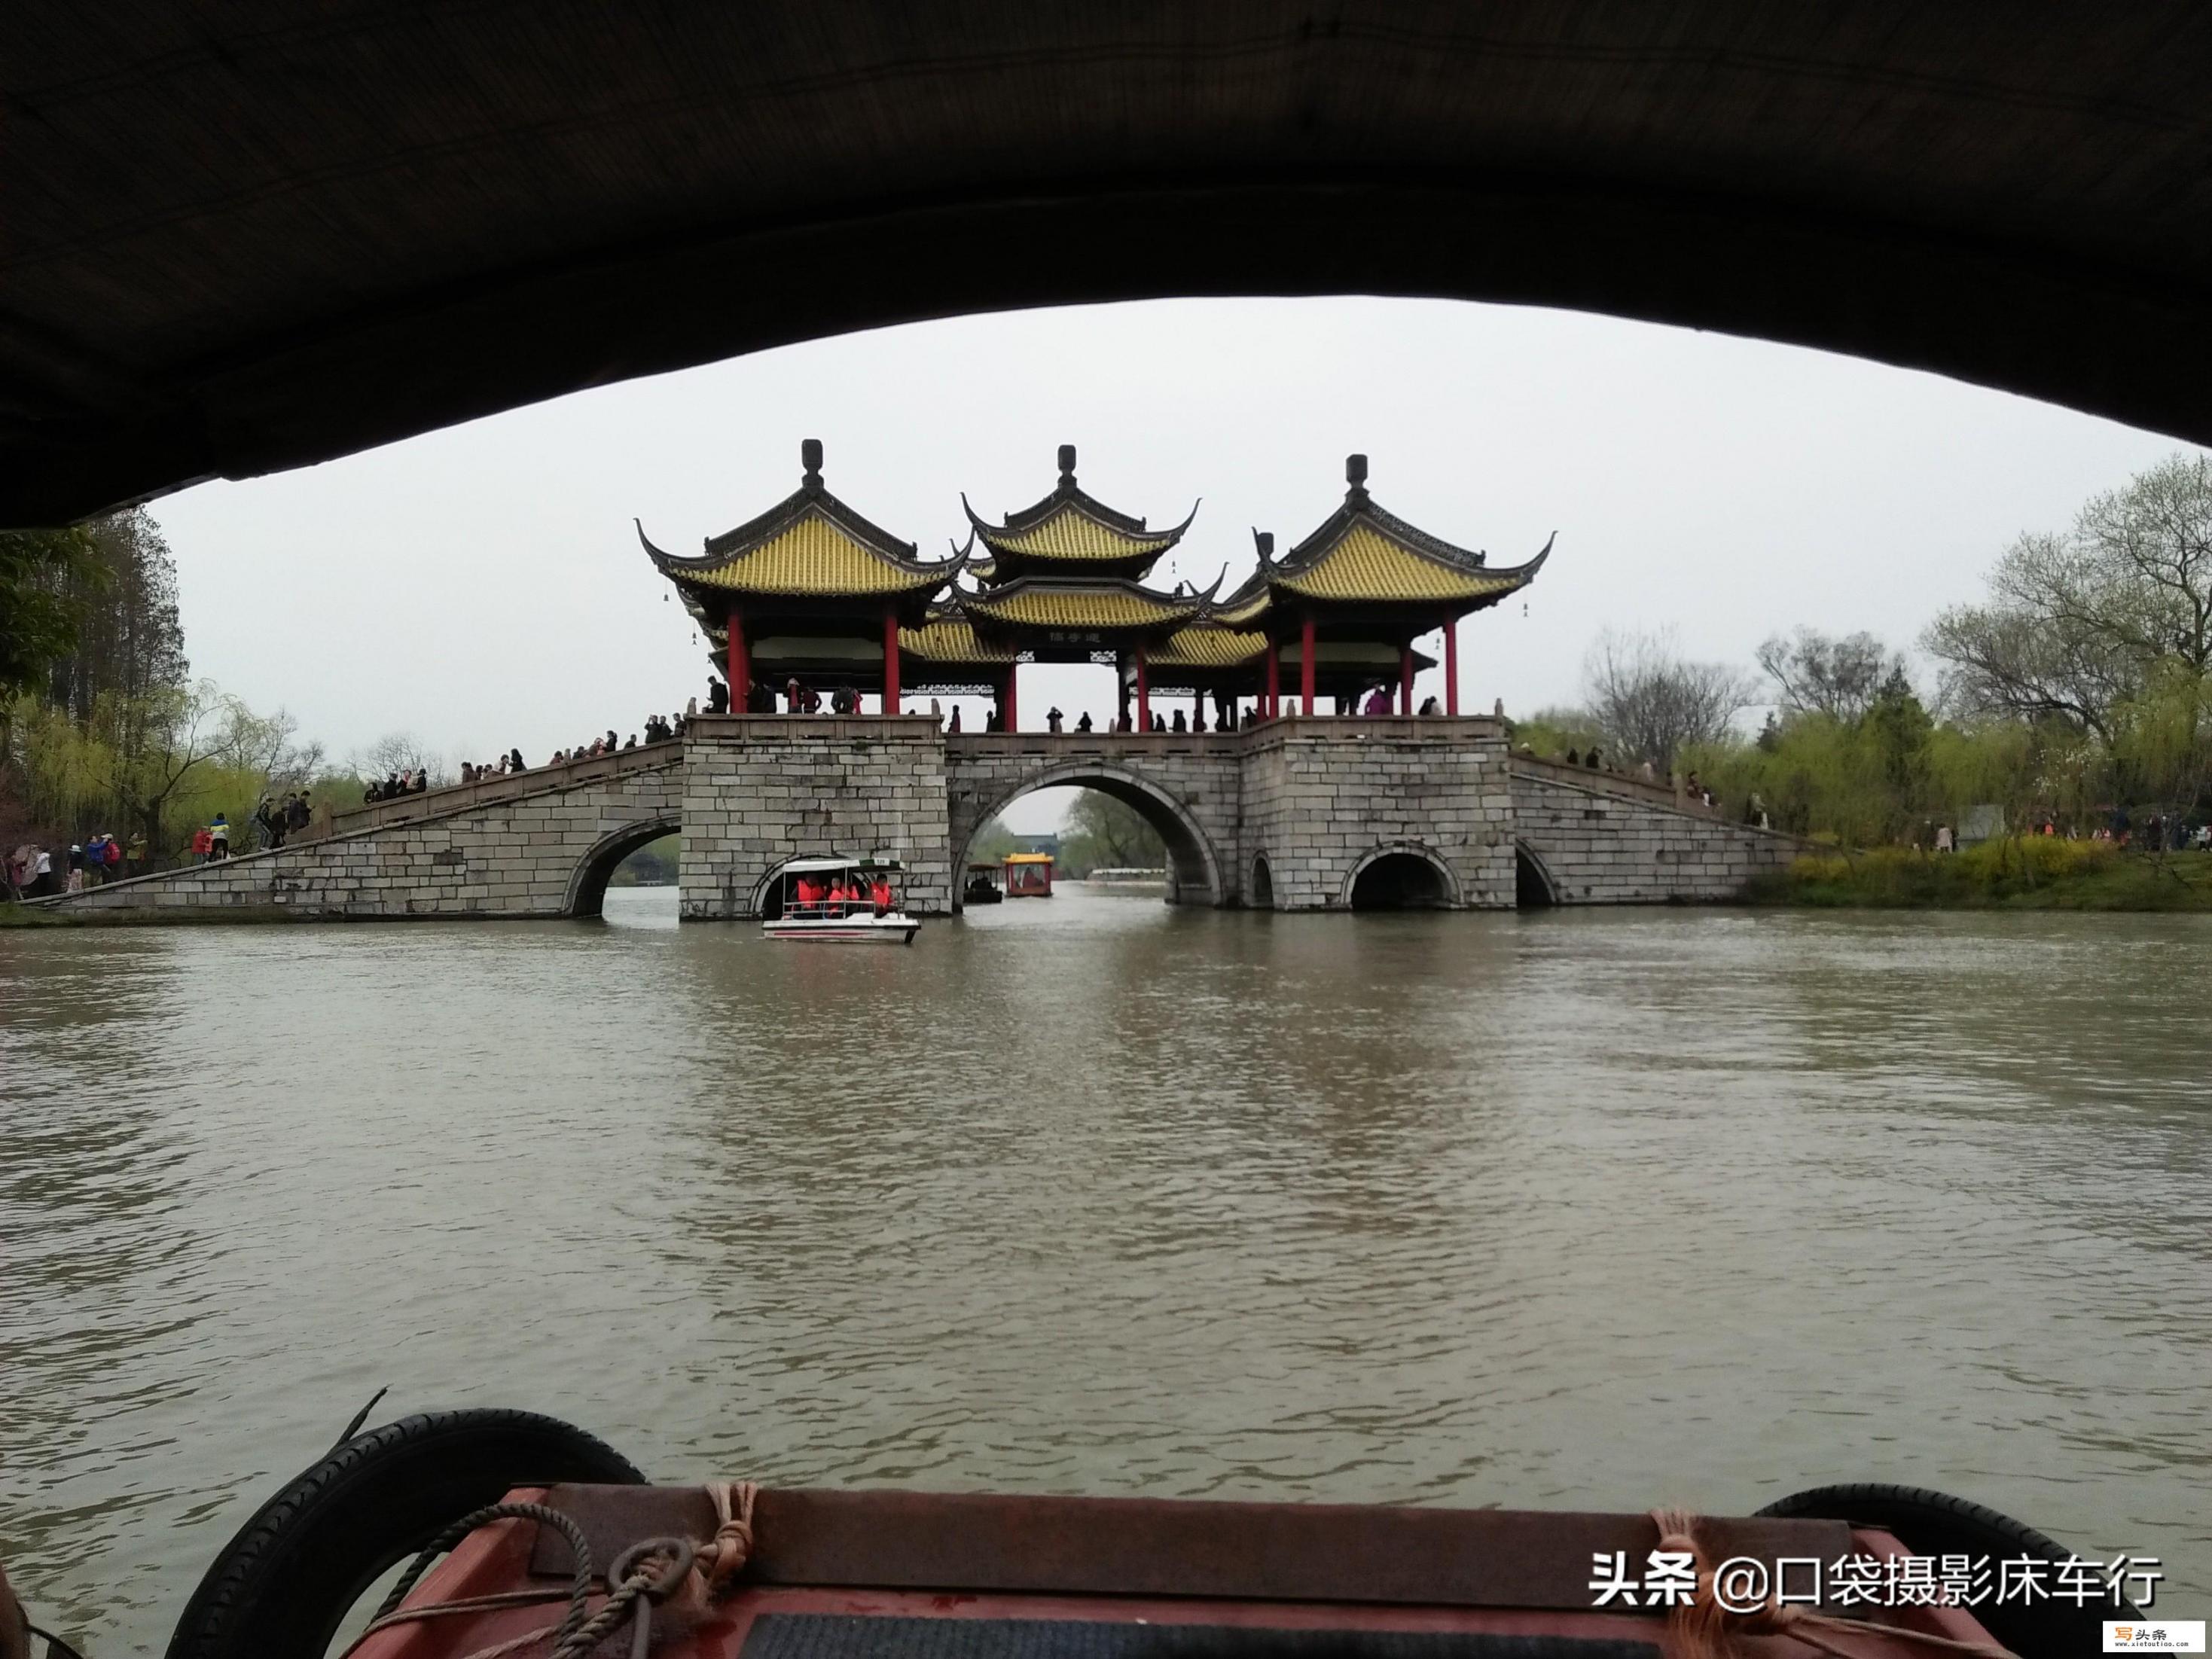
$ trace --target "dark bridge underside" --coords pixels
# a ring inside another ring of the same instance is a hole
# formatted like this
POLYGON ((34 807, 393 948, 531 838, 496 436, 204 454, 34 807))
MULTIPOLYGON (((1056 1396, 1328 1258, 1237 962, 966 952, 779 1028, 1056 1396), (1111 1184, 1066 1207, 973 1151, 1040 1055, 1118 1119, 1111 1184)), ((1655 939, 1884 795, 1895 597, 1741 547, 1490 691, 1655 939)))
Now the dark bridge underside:
POLYGON ((1375 292, 1564 305, 1826 347, 2008 388, 2212 441, 2212 9, 2194 3, 1956 8, 1911 0, 1791 6, 1762 0, 1202 4, 672 0, 613 8, 592 0, 225 3, 17 7, 0 33, 0 523, 51 522, 194 481, 307 463, 556 393, 811 337, 966 311, 1176 294, 1375 292))

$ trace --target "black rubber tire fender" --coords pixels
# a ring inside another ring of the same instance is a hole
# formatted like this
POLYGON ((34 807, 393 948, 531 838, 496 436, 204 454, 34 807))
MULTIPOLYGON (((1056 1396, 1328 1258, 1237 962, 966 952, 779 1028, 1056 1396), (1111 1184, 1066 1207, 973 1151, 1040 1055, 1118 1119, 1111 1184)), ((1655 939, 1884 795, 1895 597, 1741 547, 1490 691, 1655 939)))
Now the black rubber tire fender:
MULTIPOLYGON (((1888 1531, 1917 1555, 1989 1557, 1993 1575, 2000 1560, 2029 1558, 2057 1564, 2073 1553, 2041 1532, 1989 1507, 1931 1489, 1880 1482, 1826 1486, 1792 1494, 1759 1509, 1759 1516, 1836 1519, 1888 1531)), ((1991 1635, 2022 1659, 2074 1659, 2100 1651, 2102 1621, 2142 1618, 2130 1602, 2076 1605, 2069 1601, 1988 1604, 1969 1609, 1991 1635)))
POLYGON ((352 1437, 288 1484, 246 1522, 210 1567, 187 1604, 167 1650, 167 1659, 322 1659, 347 1613, 377 1577, 470 1510, 496 1502, 514 1487, 567 1481, 641 1485, 645 1479, 628 1460, 591 1434, 552 1418, 517 1410, 477 1407, 414 1415, 352 1437))

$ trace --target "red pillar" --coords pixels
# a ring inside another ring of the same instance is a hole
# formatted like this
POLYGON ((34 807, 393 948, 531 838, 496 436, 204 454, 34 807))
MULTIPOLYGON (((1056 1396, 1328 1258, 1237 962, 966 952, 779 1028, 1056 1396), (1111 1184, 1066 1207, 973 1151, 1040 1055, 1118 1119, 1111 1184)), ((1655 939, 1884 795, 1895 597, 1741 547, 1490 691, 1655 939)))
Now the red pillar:
POLYGON ((750 706, 750 678, 748 650, 744 636, 742 615, 738 607, 732 606, 727 614, 728 642, 726 674, 731 699, 731 712, 739 714, 747 712, 750 706))
POLYGON ((901 700, 898 621, 895 613, 886 612, 884 623, 884 639, 883 714, 887 716, 899 714, 901 700))
POLYGON ((1414 677, 1412 645, 1408 642, 1401 645, 1398 710, 1400 715, 1409 715, 1414 713, 1413 701, 1414 677))
POLYGON ((1456 635, 1458 617, 1455 616, 1448 620, 1444 633, 1445 704, 1447 714, 1456 716, 1458 713, 1458 674, 1456 635))
POLYGON ((1267 719, 1276 718, 1279 713, 1279 642, 1270 637, 1267 646, 1264 695, 1261 713, 1267 719))
POLYGON ((1018 714, 1017 702, 1018 683, 1018 665, 1010 664, 1007 668, 1005 686, 1005 693, 1001 702, 1002 727, 1006 732, 1011 732, 1018 730, 1018 714))
POLYGON ((1304 713, 1310 717, 1316 713, 1316 620, 1309 614, 1302 623, 1301 699, 1304 713))
POLYGON ((1151 728, 1148 683, 1145 651, 1139 647, 1134 654, 1135 681, 1137 702, 1137 730, 1148 732, 1151 728))

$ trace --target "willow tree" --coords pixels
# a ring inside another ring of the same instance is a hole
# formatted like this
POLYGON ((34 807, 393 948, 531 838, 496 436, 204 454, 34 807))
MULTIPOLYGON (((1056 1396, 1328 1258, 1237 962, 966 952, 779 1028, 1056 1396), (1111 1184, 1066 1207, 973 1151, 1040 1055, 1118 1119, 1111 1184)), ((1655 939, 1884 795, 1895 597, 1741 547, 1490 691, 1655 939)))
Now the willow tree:
POLYGON ((1097 868, 1162 868, 1166 860, 1164 842, 1159 833, 1136 807, 1097 790, 1085 790, 1078 795, 1068 813, 1061 840, 1060 860, 1067 874, 1080 877, 1097 868))

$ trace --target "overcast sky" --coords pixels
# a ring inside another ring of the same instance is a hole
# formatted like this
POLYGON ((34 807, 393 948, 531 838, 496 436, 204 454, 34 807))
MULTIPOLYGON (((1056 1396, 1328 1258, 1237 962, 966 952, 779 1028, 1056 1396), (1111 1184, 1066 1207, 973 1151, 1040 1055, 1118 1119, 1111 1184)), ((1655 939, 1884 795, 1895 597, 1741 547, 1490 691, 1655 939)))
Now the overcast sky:
MULTIPOLYGON (((1577 697, 1585 651, 1601 629, 1672 629, 1688 653, 1746 665, 1760 639, 1802 623, 1910 643, 1940 607, 1978 595, 1986 568, 2021 530, 2063 526, 2083 499, 2180 447, 2173 440, 1940 378, 1787 347, 1572 313, 1454 302, 1348 299, 1162 301, 963 319, 843 337, 579 394, 283 476, 199 487, 153 504, 176 554, 191 665, 264 711, 283 705, 337 757, 400 730, 458 761, 519 745, 532 763, 612 726, 625 735, 705 690, 704 647, 638 546, 631 520, 673 552, 754 516, 797 486, 802 437, 824 441, 828 486, 856 509, 934 556, 965 534, 959 493, 992 518, 1048 491, 1059 442, 1077 443, 1084 487, 1115 508, 1172 524, 1203 497, 1195 525, 1154 581, 1247 574, 1255 525, 1287 549, 1338 505, 1347 452, 1369 453, 1375 499, 1433 534, 1518 563, 1558 531, 1555 555, 1529 592, 1462 624, 1462 708, 1522 714, 1577 697)), ((1025 667, 1023 723, 1113 708, 1110 669, 1025 667)))

